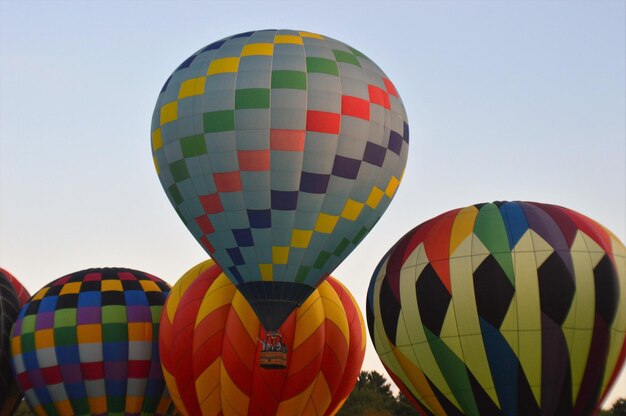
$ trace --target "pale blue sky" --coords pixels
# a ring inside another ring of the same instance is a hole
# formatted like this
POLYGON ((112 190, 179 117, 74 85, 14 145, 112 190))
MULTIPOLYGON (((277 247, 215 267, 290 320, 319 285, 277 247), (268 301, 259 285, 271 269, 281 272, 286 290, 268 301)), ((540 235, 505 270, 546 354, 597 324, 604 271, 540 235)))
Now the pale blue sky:
MULTIPOLYGON (((88 267, 125 266, 152 273, 171 283, 207 256, 172 210, 153 169, 149 139, 151 115, 162 84, 179 63, 195 51, 213 41, 239 32, 269 28, 299 29, 325 34, 359 49, 380 65, 397 87, 407 110, 412 133, 406 174, 397 196, 377 226, 333 274, 345 283, 364 309, 365 292, 375 265, 393 243, 414 226, 442 212, 473 203, 508 199, 533 200, 567 206, 595 219, 626 240, 626 73, 625 38, 626 4, 622 1, 289 1, 135 2, 111 1, 35 2, 2 0, 0 8, 0 264, 21 279, 32 292, 59 276, 88 267)), ((370 343, 363 368, 382 370, 370 343)), ((626 376, 622 378, 610 399, 626 396, 626 376)))

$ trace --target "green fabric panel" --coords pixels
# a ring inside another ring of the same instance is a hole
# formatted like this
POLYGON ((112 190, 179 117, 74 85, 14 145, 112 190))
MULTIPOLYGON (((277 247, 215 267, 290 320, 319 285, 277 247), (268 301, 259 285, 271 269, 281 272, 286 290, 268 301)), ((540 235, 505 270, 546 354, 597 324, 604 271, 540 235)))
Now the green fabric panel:
POLYGON ((184 180, 189 178, 190 176, 184 159, 182 159, 169 164, 169 168, 173 178, 177 182, 184 180))
POLYGON ((28 333, 32 333, 35 331, 36 319, 37 315, 26 315, 22 320, 22 324, 21 333, 24 334, 28 333))
POLYGON ((77 309, 60 309, 55 311, 54 316, 54 328, 60 327, 77 326, 77 309))
POLYGON ((465 414, 475 416, 480 416, 472 391, 465 364, 441 340, 424 326, 424 330, 427 336, 429 344, 442 373, 453 394, 462 408, 465 414))
POLYGON ((324 251, 321 251, 316 260, 313 267, 317 268, 318 269, 322 269, 332 254, 324 251))
POLYGON ((306 74, 305 72, 289 70, 276 70, 272 71, 271 86, 272 89, 284 88, 306 90, 307 86, 306 74))
POLYGON ((45 414, 49 416, 58 416, 59 414, 55 407, 53 402, 49 402, 47 403, 43 403, 41 404, 42 406, 45 410, 45 414))
POLYGON ((34 333, 23 333, 20 337, 21 345, 21 349, 22 353, 23 353, 35 350, 35 346, 34 333))
POLYGON ((311 57, 307 57, 306 60, 307 68, 307 72, 316 73, 324 73, 332 75, 339 76, 338 68, 336 62, 332 60, 324 58, 311 57))
POLYGON ((175 183, 168 188, 168 192, 170 196, 174 201, 176 205, 180 205, 183 201, 183 197, 175 183))
POLYGON ((234 130, 234 110, 223 110, 221 111, 208 112, 203 114, 203 120, 204 132, 213 132, 230 131, 234 130))
POLYGON ((117 323, 127 323, 127 315, 126 306, 120 305, 107 305, 102 307, 102 324, 117 323))
POLYGON ((181 146, 184 158, 188 157, 199 156, 207 153, 207 150, 203 135, 194 135, 192 136, 184 137, 180 139, 181 146))
POLYGON ((365 58, 368 59, 365 55, 356 49, 349 47, 353 54, 359 57, 365 58))
POLYGON ((342 62, 347 63, 361 67, 360 63, 359 63, 357 58, 351 53, 339 50, 334 49, 333 52, 335 56, 337 62, 342 62))
POLYGON ((296 275, 295 281, 299 283, 305 282, 304 281, 308 275, 311 269, 311 267, 307 266, 300 266, 296 275))
POLYGON ((498 262, 506 274, 512 285, 515 285, 512 258, 505 226, 500 211, 496 205, 492 204, 486 204, 479 209, 474 226, 474 233, 481 241, 498 262))
POLYGON ((77 415, 87 415, 91 413, 89 407, 88 400, 85 398, 72 398, 70 402, 73 410, 77 415))
POLYGON ((78 344, 77 336, 75 327, 62 327, 58 328, 54 328, 54 340, 55 346, 70 346, 78 344))
POLYGON ((111 323, 107 324, 102 324, 102 335, 103 343, 110 342, 128 342, 128 325, 120 323, 111 323))
POLYGON ((235 91, 235 109, 256 109, 261 108, 263 109, 270 108, 270 89, 258 88, 251 88, 247 89, 240 89, 235 91))
POLYGON ((117 414, 123 415, 125 410, 125 406, 126 396, 115 396, 107 395, 107 415, 111 416, 117 414))
POLYGON ((354 245, 358 245, 359 243, 365 236, 368 232, 368 230, 364 227, 362 227, 353 239, 352 242, 354 245))
POLYGON ((350 243, 350 241, 344 238, 338 245, 334 251, 333 254, 336 256, 340 256, 346 249, 350 243))

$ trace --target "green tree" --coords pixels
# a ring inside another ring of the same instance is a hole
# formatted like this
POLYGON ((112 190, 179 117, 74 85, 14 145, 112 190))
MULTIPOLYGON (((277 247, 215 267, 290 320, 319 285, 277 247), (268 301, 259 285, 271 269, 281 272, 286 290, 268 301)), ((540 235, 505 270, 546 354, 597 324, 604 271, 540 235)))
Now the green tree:
POLYGON ((354 389, 338 413, 338 416, 412 416, 420 415, 400 393, 397 397, 393 395, 390 384, 383 375, 375 371, 366 372, 362 371, 358 378, 354 389))

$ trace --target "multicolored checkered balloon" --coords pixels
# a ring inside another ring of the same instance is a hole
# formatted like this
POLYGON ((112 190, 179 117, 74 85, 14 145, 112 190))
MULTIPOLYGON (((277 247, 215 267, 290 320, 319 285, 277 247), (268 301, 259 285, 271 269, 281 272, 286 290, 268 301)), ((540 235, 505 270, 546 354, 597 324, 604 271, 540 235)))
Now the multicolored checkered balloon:
POLYGON ((154 276, 135 270, 119 268, 104 268, 83 270, 57 279, 38 291, 21 310, 11 335, 12 364, 19 384, 31 408, 39 415, 166 414, 171 403, 164 381, 160 365, 158 347, 158 329, 162 307, 170 288, 166 283, 154 276))
POLYGON ((374 226, 389 204, 399 185, 407 158, 409 137, 406 113, 396 88, 379 67, 359 51, 339 41, 314 33, 289 30, 263 30, 239 34, 208 45, 184 61, 167 80, 158 98, 152 121, 152 148, 157 172, 170 201, 190 231, 249 301, 267 330, 276 330, 293 309, 304 301, 319 283, 336 268, 374 226))
POLYGON ((559 206, 530 202, 497 202, 455 209, 423 223, 409 232, 383 257, 372 278, 367 299, 367 318, 370 334, 381 360, 398 386, 424 415, 593 415, 621 369, 626 353, 626 247, 606 228, 577 212, 559 206))

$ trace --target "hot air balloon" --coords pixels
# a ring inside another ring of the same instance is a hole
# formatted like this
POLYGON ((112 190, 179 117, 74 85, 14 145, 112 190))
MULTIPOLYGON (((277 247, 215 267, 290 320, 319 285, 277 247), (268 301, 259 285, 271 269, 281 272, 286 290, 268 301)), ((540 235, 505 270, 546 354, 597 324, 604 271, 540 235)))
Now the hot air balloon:
POLYGON ((377 352, 394 381, 424 415, 591 415, 599 405, 621 368, 626 351, 624 344, 626 325, 626 248, 612 233, 596 222, 572 210, 558 206, 532 202, 496 202, 455 209, 423 223, 406 234, 381 260, 372 278, 367 297, 367 323, 377 352))
POLYGON ((156 170, 166 194, 189 230, 249 302, 267 331, 275 332, 293 309, 302 304, 325 277, 334 270, 372 228, 388 206, 400 182, 407 158, 409 135, 405 110, 396 88, 376 64, 359 51, 339 41, 314 33, 290 30, 262 30, 238 34, 210 44, 187 58, 167 80, 160 93, 152 118, 151 141, 156 170))
POLYGON ((170 288, 165 282, 147 273, 125 268, 95 268, 69 274, 56 280, 39 290, 21 310, 11 335, 12 364, 19 384, 30 407, 39 415, 85 415, 108 414, 144 415, 166 414, 171 402, 165 386, 158 355, 158 328, 162 307, 170 288))
POLYGON ((270 370, 260 367, 264 330, 250 305, 217 265, 209 260, 190 270, 175 284, 163 310, 161 321, 160 344, 161 361, 166 382, 177 409, 184 415, 331 415, 336 413, 351 392, 359 374, 365 351, 365 327, 358 307, 348 290, 331 276, 321 284, 302 305, 291 314, 280 328, 281 340, 290 350, 285 370, 270 370))
POLYGON ((13 377, 10 366, 10 345, 9 341, 10 333, 13 324, 17 318, 19 309, 28 299, 29 295, 27 291, 16 278, 7 271, 0 267, 0 416, 11 415, 21 400, 21 394, 13 377))

